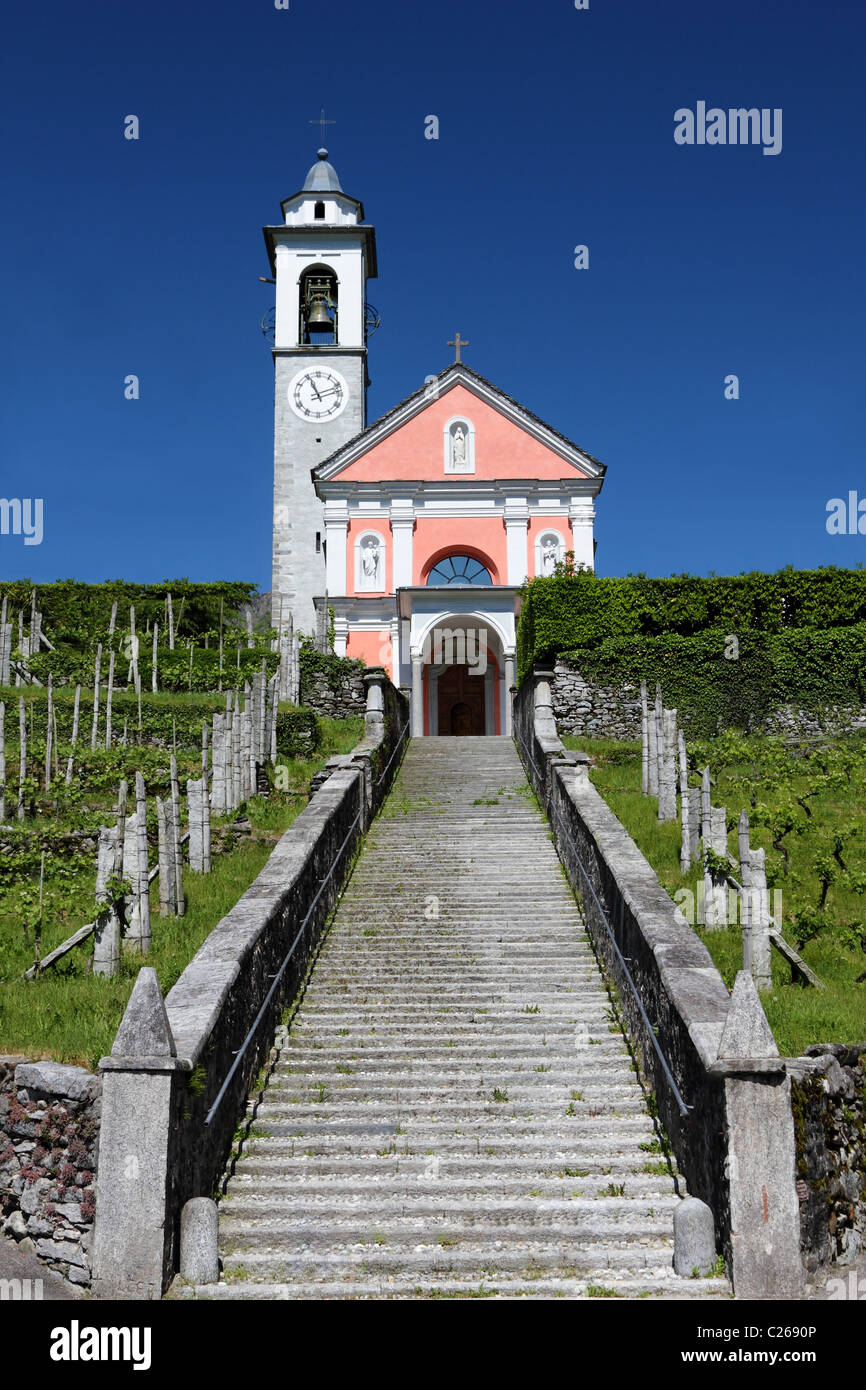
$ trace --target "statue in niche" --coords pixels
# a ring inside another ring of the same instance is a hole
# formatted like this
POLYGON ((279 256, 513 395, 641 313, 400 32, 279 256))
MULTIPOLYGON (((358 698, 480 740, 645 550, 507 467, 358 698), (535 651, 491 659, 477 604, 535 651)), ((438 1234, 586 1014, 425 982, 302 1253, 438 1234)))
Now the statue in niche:
POLYGON ((452 438, 452 454, 451 458, 452 468, 456 471, 465 471, 468 465, 467 458, 466 437, 462 426, 458 426, 452 438))
POLYGON ((547 576, 552 575, 559 558, 559 544, 556 538, 552 536, 548 536, 543 539, 541 549, 541 561, 542 575, 547 576))
POLYGON ((374 537, 369 537, 364 540, 361 549, 361 571, 362 587, 369 589, 375 589, 379 587, 378 580, 378 575, 380 555, 380 545, 378 539, 374 537))

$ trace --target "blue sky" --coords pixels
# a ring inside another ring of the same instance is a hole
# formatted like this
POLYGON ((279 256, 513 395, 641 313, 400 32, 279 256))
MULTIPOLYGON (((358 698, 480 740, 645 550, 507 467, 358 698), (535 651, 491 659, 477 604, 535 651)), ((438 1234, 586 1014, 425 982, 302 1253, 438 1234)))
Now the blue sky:
POLYGON ((319 108, 336 121, 326 140, 346 192, 360 198, 377 229, 380 275, 369 287, 383 325, 371 342, 371 421, 448 364, 455 328, 470 340, 466 362, 609 465, 596 520, 599 573, 703 573, 864 562, 866 537, 826 534, 827 500, 866 490, 864 459, 864 171, 862 87, 866 18, 862 4, 737 0, 721 5, 595 0, 582 12, 569 0, 418 4, 296 0, 279 12, 270 0, 70 5, 53 0, 7 12, 0 84, 3 142, 0 377, 0 495, 44 499, 43 544, 0 535, 2 577, 245 578, 270 588, 273 366, 258 323, 273 299, 260 227, 279 218, 279 201, 300 187, 319 142, 319 108), (783 109, 782 153, 765 157, 760 147, 676 145, 673 112, 697 105, 783 109), (123 400, 126 374, 140 376, 141 400, 123 400), (123 116, 139 115, 141 139, 123 139, 123 116), (574 270, 574 245, 589 245, 590 269, 574 270), (426 115, 440 117, 439 141, 423 138, 426 115), (739 376, 740 399, 725 400, 724 380, 739 376))

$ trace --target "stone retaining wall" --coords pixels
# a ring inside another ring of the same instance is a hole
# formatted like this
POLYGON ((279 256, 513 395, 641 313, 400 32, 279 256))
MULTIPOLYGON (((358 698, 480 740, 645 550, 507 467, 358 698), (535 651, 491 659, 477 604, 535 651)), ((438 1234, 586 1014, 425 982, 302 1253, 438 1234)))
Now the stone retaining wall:
POLYGON ((828 1263, 848 1264, 866 1248, 866 1045, 819 1044, 806 1049, 807 1057, 789 1060, 788 1069, 791 1076, 801 1220, 801 1242, 805 1265, 811 1270, 828 1263))
MULTIPOLYGON (((616 686, 600 685, 583 677, 577 668, 566 662, 557 661, 552 685, 553 709, 561 733, 626 740, 641 738, 640 684, 628 683, 616 686)), ((844 709, 833 706, 819 713, 785 704, 772 713, 763 724, 765 732, 790 737, 815 737, 857 727, 866 727, 866 707, 844 709)))
POLYGON ((23 1057, 0 1056, 0 1221, 3 1235, 18 1242, 19 1249, 35 1255, 74 1284, 87 1285, 90 1281, 90 1245, 95 1210, 94 1188, 101 1103, 101 1080, 84 1069, 48 1061, 31 1062, 23 1057))
POLYGON ((337 719, 363 715, 366 707, 366 694, 363 669, 347 671, 333 687, 323 671, 303 678, 300 699, 301 704, 305 707, 314 710, 317 715, 337 719))

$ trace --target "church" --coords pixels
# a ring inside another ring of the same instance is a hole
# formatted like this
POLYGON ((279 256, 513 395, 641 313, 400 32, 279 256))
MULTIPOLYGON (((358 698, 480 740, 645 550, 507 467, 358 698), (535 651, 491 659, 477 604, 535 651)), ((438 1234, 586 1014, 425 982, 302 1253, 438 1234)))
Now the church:
POLYGON ((275 385, 272 621, 279 628, 291 615, 296 631, 313 633, 320 613, 331 611, 336 654, 385 667, 395 684, 411 690, 412 736, 510 734, 519 592, 526 579, 549 573, 570 551, 576 566, 594 567, 594 501, 602 486, 606 467, 460 360, 468 343, 455 334, 455 360, 378 420, 367 424, 368 341, 379 320, 367 297, 367 282, 378 275, 375 229, 365 221, 363 203, 345 193, 323 147, 300 190, 281 202, 283 222, 263 229, 276 291, 273 331, 275 385))

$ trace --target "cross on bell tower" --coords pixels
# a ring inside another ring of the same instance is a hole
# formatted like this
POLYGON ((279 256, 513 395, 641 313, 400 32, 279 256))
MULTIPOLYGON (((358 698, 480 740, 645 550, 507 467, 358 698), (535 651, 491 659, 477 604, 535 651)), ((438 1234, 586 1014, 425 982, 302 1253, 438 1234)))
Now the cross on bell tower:
MULTIPOLYGON (((326 592, 326 556, 341 545, 312 482, 311 470, 364 428, 366 423, 367 341, 372 316, 366 300, 366 283, 377 274, 375 231, 365 220, 362 202, 345 193, 323 145, 301 188, 281 203, 282 221, 264 229, 276 295, 274 338, 274 504, 272 614, 275 625, 292 617, 296 633, 314 634, 317 622, 316 603, 326 592)), ((322 111, 318 125, 333 124, 322 111)))
POLYGON ((309 121, 310 124, 319 124, 321 132, 321 145, 324 146, 326 132, 325 127, 329 124, 336 124, 336 120, 329 120, 325 118, 324 108, 320 108, 320 117, 309 121))

